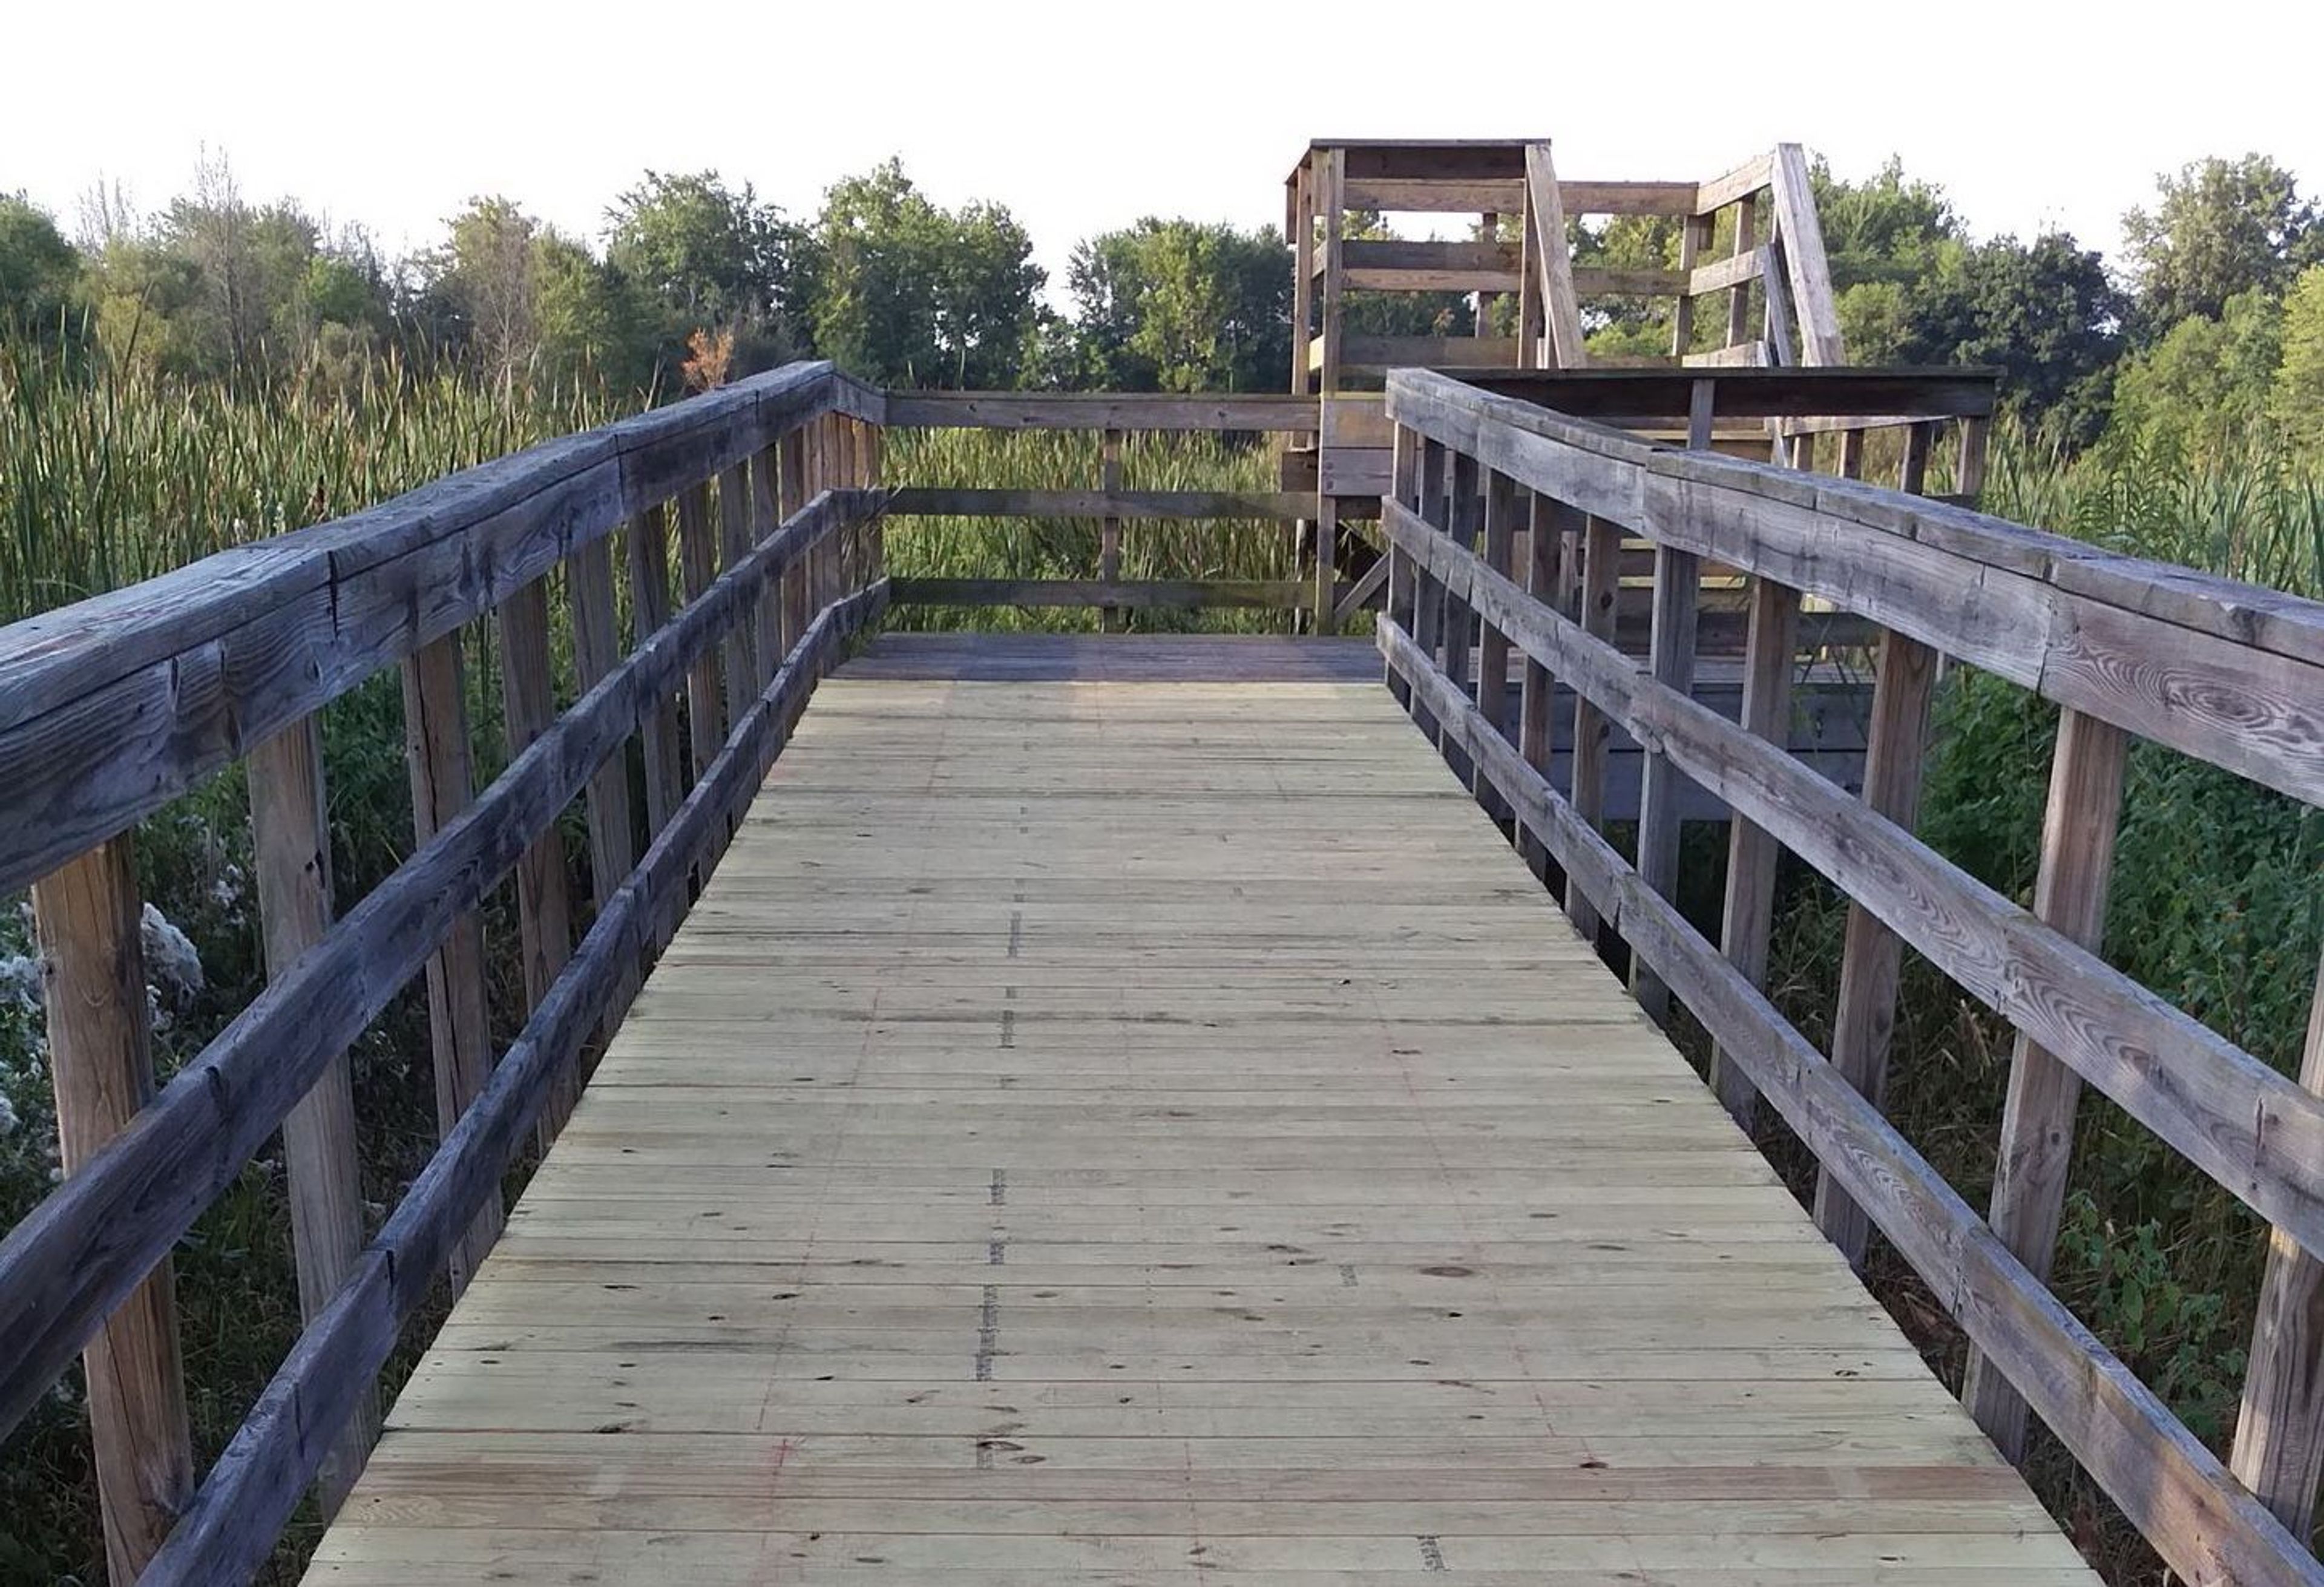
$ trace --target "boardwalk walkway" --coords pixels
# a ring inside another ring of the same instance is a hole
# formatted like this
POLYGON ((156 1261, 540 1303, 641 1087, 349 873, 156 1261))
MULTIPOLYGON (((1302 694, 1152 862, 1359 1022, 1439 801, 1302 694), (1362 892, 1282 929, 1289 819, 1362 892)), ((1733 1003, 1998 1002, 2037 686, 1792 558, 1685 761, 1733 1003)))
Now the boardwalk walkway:
POLYGON ((1103 672, 1085 647, 889 641, 827 683, 482 1271, 397 1403, 368 1472, 315 1558, 313 1581, 710 1583, 1148 1582, 1674 1583, 2064 1583, 2094 1578, 1677 1056, 1589 952, 1377 682, 1377 664, 1156 645, 1142 683, 1038 680, 1103 672))

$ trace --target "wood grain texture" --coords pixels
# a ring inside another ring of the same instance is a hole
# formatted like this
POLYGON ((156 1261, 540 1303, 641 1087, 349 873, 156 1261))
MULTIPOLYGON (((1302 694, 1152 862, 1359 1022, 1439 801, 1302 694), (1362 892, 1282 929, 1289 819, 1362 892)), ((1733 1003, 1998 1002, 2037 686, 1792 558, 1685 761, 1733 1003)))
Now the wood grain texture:
MULTIPOLYGON (((333 913, 330 850, 319 723, 311 717, 256 748, 247 767, 254 863, 268 977, 280 979, 329 929, 333 913)), ((343 1051, 327 1062, 312 1087, 283 1119, 283 1156, 302 1323, 311 1325, 354 1270, 364 1240, 359 1150, 348 1059, 343 1051)), ((316 1471, 318 1500, 325 1517, 335 1514, 361 1470, 379 1428, 376 1397, 367 1384, 352 1394, 347 1422, 316 1471)))
MULTIPOLYGON (((47 1017, 48 1060, 56 1104, 60 1169, 68 1180, 136 1122, 154 1087, 138 889, 132 840, 125 836, 101 845, 41 879, 31 893, 47 1017)), ((116 1582, 133 1582, 161 1546, 192 1487, 193 1474, 172 1265, 163 1254, 88 1343, 81 1357, 108 1573, 116 1582)))
MULTIPOLYGON (((2034 909, 2035 916, 2094 952, 2101 947, 2128 748, 2127 736, 2111 726, 2070 710, 2060 718, 2043 822, 2034 909)), ((2065 1196, 2080 1082, 2075 1071, 2021 1033, 2015 1041, 1999 1140, 1989 1224, 2035 1279, 2048 1280, 2065 1196)), ((1963 1400, 2006 1457, 2022 1463, 2025 1447, 2024 1401, 1973 1351, 1965 1369, 1963 1400)))
POLYGON ((1314 1572, 1581 1583, 1645 1573, 1696 1581, 2089 1582, 2070 1549, 1660 1036, 1649 1030, 1376 685, 854 683, 844 670, 821 689, 699 905, 671 945, 493 1258, 408 1384, 365 1483, 315 1555, 316 1582, 663 1578, 971 1583, 1055 1580, 1312 1580, 1314 1572), (1343 906, 1353 877, 1375 889, 1363 913, 1343 906))
MULTIPOLYGON (((548 582, 544 576, 513 593, 499 609, 506 756, 512 760, 553 725, 557 710, 548 582)), ((520 938, 520 965, 527 1013, 537 1007, 569 959, 574 939, 565 844, 556 823, 550 822, 525 852, 516 867, 520 938)), ((569 1114, 577 1075, 548 1099, 540 1115, 541 1148, 545 1151, 569 1114)))

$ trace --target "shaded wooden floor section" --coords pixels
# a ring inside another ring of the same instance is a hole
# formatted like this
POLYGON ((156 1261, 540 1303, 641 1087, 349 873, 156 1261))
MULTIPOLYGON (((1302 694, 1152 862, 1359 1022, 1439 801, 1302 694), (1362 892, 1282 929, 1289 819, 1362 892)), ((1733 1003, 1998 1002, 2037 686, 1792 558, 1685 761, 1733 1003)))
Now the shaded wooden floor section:
POLYGON ((1347 1582, 2064 1584, 2095 1580, 1662 1037, 1646 1024, 1377 683, 983 683, 878 675, 883 664, 829 682, 477 1280, 395 1407, 370 1470, 313 1564, 320 1582, 1347 1582))

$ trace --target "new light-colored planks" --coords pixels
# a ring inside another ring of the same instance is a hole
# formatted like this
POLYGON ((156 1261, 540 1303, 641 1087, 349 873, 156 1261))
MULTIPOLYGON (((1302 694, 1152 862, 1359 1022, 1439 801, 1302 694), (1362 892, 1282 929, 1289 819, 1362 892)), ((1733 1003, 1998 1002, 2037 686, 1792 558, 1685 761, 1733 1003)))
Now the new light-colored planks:
POLYGON ((484 1268, 399 1401, 369 1471, 314 1560, 315 1582, 821 1581, 1225 1580, 1335 1571, 1579 1582, 1643 1571, 1692 1582, 2087 1582, 2074 1555, 1661 1036, 1650 1028, 1377 683, 974 683, 890 674, 827 683, 484 1268))

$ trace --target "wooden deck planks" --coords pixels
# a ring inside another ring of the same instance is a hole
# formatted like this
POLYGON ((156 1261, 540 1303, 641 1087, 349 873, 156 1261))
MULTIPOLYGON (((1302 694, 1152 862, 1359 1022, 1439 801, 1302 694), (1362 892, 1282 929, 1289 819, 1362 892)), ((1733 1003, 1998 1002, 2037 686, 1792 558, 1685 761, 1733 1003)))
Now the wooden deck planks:
POLYGON ((1452 1572, 1473 1582, 2064 1583, 2095 1580, 1718 1105, 1573 932, 1378 683, 962 682, 866 672, 829 681, 480 1272, 397 1404, 370 1469, 314 1559, 314 1582, 1401 1582, 1452 1572))

